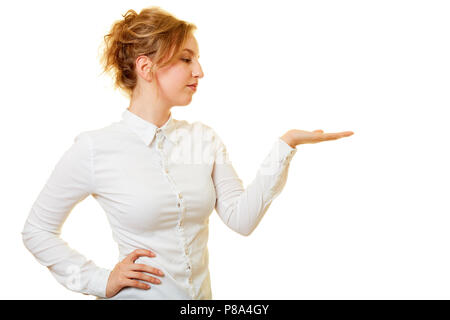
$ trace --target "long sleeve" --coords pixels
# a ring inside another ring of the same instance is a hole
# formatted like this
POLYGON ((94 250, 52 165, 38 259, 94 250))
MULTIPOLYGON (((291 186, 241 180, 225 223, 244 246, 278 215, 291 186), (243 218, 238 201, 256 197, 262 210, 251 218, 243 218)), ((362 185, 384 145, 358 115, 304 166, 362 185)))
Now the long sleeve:
POLYGON ((38 196, 32 207, 23 229, 22 234, 24 245, 42 265, 46 266, 59 283, 73 291, 105 298, 106 286, 110 271, 96 266, 94 262, 87 259, 82 255, 68 246, 60 237, 62 225, 76 204, 83 200, 94 191, 93 159, 91 138, 85 133, 81 133, 75 139, 73 144, 63 155, 55 167, 44 187, 38 196))
POLYGON ((290 161, 297 151, 297 149, 290 146, 280 138, 277 139, 269 153, 261 165, 253 181, 244 189, 242 182, 235 171, 229 158, 225 145, 217 134, 215 134, 216 153, 212 176, 216 192, 216 203, 215 208, 221 219, 228 227, 242 235, 246 236, 250 235, 257 226, 274 199, 280 194, 286 183, 290 161))

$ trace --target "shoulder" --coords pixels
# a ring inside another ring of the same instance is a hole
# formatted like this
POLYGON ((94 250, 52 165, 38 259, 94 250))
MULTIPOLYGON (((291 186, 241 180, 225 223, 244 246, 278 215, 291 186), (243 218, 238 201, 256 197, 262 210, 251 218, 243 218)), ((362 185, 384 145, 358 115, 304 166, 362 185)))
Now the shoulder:
POLYGON ((74 140, 83 143, 90 145, 91 148, 96 148, 102 146, 113 144, 118 142, 125 137, 130 134, 129 130, 118 122, 114 122, 106 126, 94 129, 82 131, 83 132, 78 133, 74 140))
POLYGON ((82 136, 86 136, 89 138, 94 139, 109 138, 109 137, 117 135, 125 131, 126 128, 120 125, 120 122, 115 122, 110 124, 99 128, 83 131, 78 134, 82 136))

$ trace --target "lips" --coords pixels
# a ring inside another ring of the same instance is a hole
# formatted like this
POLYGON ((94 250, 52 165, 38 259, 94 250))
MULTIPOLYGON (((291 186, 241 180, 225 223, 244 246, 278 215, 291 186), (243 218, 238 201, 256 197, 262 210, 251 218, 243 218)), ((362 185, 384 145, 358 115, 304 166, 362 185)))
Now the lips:
POLYGON ((192 84, 194 85, 188 85, 188 87, 189 87, 194 91, 196 91, 197 87, 197 84, 192 84))

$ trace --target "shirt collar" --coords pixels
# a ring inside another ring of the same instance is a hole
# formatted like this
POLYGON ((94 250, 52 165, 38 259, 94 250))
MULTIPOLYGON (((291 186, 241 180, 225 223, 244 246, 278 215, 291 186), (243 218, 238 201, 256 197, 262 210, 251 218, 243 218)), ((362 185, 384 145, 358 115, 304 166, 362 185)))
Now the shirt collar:
POLYGON ((169 118, 164 125, 158 128, 157 126, 126 109, 122 114, 122 121, 139 136, 142 141, 148 146, 151 144, 155 136, 157 129, 167 138, 175 144, 179 141, 175 134, 176 124, 176 119, 173 119, 171 111, 169 118))

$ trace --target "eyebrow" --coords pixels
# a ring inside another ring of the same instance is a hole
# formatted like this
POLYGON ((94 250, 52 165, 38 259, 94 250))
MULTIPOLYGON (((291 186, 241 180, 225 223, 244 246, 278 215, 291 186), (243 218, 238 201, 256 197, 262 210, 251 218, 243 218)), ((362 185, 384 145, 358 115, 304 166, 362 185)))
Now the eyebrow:
MULTIPOLYGON (((187 51, 191 53, 191 54, 195 54, 194 51, 190 50, 192 49, 185 49, 187 48, 183 49, 183 51, 187 51)), ((200 55, 198 55, 198 58, 200 58, 200 55)))

